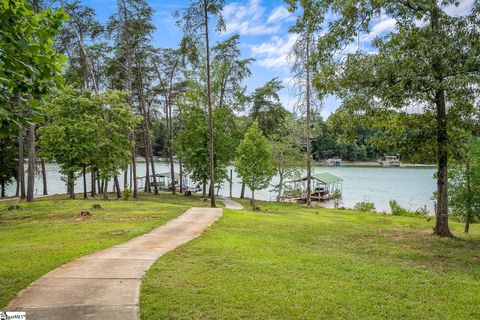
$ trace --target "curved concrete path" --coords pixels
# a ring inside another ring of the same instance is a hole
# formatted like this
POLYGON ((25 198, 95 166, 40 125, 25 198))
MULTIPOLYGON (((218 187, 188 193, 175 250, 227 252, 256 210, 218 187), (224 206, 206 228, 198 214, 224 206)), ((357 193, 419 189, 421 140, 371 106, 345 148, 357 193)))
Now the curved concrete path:
POLYGON ((141 279, 145 271, 163 254, 191 240, 199 235, 222 215, 222 209, 208 208, 191 208, 182 215, 164 225, 148 233, 121 244, 80 258, 64 265, 50 272, 27 287, 7 306, 6 311, 26 311, 28 320, 61 320, 100 319, 105 320, 128 319, 134 320, 139 319, 139 299, 141 279))
POLYGON ((241 210, 244 209, 243 205, 229 198, 220 197, 219 200, 222 201, 227 209, 237 210, 241 210))

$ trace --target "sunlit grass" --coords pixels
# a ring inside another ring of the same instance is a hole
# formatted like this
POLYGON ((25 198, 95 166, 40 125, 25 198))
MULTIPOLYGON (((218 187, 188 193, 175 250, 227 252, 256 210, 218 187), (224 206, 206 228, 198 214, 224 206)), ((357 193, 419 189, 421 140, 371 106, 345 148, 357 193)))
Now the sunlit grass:
POLYGON ((318 208, 307 209, 297 205, 262 203, 263 212, 225 210, 223 218, 203 235, 159 259, 142 281, 141 310, 142 319, 377 319, 471 319, 480 318, 480 227, 474 224, 471 236, 463 236, 461 224, 452 223, 452 228, 459 239, 440 239, 430 234, 435 220, 428 221, 424 218, 387 216, 318 208))
POLYGON ((192 206, 204 206, 196 197, 189 197, 164 195, 156 196, 145 194, 140 194, 140 199, 133 201, 113 200, 109 201, 95 200, 67 200, 63 195, 40 199, 32 203, 18 203, 20 210, 16 211, 6 211, 7 207, 18 202, 12 201, 0 202, 0 307, 4 306, 22 289, 36 279, 57 267, 80 256, 123 242, 129 239, 147 232, 178 216, 192 206), (81 211, 88 211, 92 214, 91 218, 83 219, 79 217, 81 211), (102 210, 91 210, 93 203, 101 204, 102 210))

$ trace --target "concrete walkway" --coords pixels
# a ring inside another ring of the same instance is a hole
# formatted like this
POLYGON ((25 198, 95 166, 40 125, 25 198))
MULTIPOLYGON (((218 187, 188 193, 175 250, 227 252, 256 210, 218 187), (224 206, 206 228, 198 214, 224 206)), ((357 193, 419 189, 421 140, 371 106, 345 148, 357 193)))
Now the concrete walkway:
POLYGON ((243 205, 229 198, 220 197, 219 200, 222 201, 227 209, 237 210, 241 210, 244 209, 243 205))
POLYGON ((9 311, 27 311, 27 320, 99 319, 108 320, 125 319, 134 320, 139 319, 139 299, 141 280, 142 276, 161 255, 191 240, 199 235, 222 215, 222 209, 206 208, 191 208, 182 215, 163 226, 155 229, 149 233, 121 244, 80 258, 55 269, 33 283, 19 294, 5 309, 9 311))

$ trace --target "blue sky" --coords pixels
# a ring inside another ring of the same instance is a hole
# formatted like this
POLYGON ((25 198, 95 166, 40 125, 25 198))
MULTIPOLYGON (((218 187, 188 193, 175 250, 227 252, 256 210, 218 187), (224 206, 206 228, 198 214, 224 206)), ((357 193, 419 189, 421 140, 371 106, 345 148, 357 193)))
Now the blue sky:
MULTIPOLYGON (((252 77, 245 81, 249 91, 253 91, 257 87, 277 76, 284 82, 285 88, 281 93, 281 101, 287 109, 292 110, 294 102, 293 94, 290 87, 290 68, 287 57, 295 40, 294 35, 288 34, 288 28, 294 23, 295 15, 287 11, 283 0, 241 0, 227 1, 223 14, 227 27, 226 33, 215 37, 214 41, 223 39, 236 33, 240 34, 241 49, 243 57, 256 59, 252 66, 252 77)), ((154 44, 159 47, 177 47, 182 35, 181 31, 175 26, 175 21, 171 14, 176 10, 187 7, 189 0, 148 0, 154 11, 153 22, 157 28, 153 36, 154 44)), ((385 15, 380 15, 373 23, 371 33, 359 35, 359 42, 362 48, 368 48, 373 38, 384 34, 395 29, 395 20, 385 15)), ((116 0, 82 0, 85 4, 94 8, 100 21, 106 21, 111 14, 116 11, 116 0)), ((450 15, 462 15, 469 11, 474 0, 460 0, 460 5, 446 10, 450 15)), ((333 96, 324 100, 321 112, 324 117, 328 117, 340 104, 333 96)), ((344 54, 357 50, 357 44, 353 44, 344 49, 344 54)))

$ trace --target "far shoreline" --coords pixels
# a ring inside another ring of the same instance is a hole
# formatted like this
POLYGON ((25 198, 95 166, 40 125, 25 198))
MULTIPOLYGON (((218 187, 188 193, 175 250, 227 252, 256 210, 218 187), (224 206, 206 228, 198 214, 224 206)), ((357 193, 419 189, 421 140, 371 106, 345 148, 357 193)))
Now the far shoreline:
MULTIPOLYGON (((380 162, 374 161, 343 161, 342 159, 342 166, 340 167, 383 167, 380 162)), ((436 168, 436 165, 432 164, 425 164, 405 163, 401 163, 400 168, 436 168)), ((323 167, 335 167, 333 166, 328 166, 325 161, 320 161, 315 164, 316 166, 323 167)), ((390 166, 389 168, 386 169, 390 169, 390 166)))

